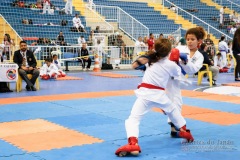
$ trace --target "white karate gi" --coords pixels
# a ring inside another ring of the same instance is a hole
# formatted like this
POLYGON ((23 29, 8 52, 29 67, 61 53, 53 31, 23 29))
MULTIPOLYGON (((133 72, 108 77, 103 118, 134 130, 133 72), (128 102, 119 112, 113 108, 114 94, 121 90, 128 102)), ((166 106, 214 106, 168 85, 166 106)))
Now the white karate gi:
POLYGON ((72 0, 67 0, 67 2, 65 6, 65 13, 68 14, 72 14, 72 0))
MULTIPOLYGON (((188 62, 186 65, 184 64, 180 61, 180 64, 184 71, 188 74, 193 74, 199 71, 203 65, 204 58, 202 54, 197 50, 191 58, 190 57, 190 50, 187 48, 183 49, 185 50, 181 50, 181 53, 187 53, 188 55, 188 62)), ((175 81, 169 81, 169 82, 166 89, 168 97, 170 98, 177 107, 181 113, 183 103, 182 98, 181 92, 180 83, 179 83, 175 81)), ((188 81, 183 79, 185 78, 182 74, 180 78, 186 82, 188 81)), ((171 122, 169 118, 168 117, 168 122, 171 122)))
POLYGON ((40 72, 40 76, 47 75, 49 75, 51 78, 54 73, 57 75, 58 73, 58 69, 52 62, 51 64, 48 68, 47 64, 45 64, 41 67, 40 72))
POLYGON ((53 60, 52 64, 54 64, 58 70, 58 73, 56 74, 61 75, 66 75, 66 74, 61 68, 61 64, 59 60, 53 60))
POLYGON ((48 14, 51 14, 50 8, 51 10, 50 1, 51 0, 44 0, 43 3, 43 14, 47 13, 45 12, 48 11, 48 14))
POLYGON ((77 28, 81 27, 82 28, 84 29, 84 27, 81 23, 81 21, 79 17, 78 18, 74 17, 73 20, 73 26, 77 28))
MULTIPOLYGON (((186 124, 186 122, 182 116, 176 105, 171 101, 164 90, 156 89, 150 89, 142 87, 134 91, 137 97, 138 97, 134 104, 129 118, 125 121, 125 125, 127 133, 127 137, 139 137, 139 129, 140 121, 144 114, 146 114, 152 107, 156 107, 160 108, 165 111, 165 112, 174 124, 179 128, 180 128, 186 124)), ((180 78, 181 74, 181 70, 180 67, 166 57, 155 63, 149 67, 146 70, 141 83, 145 83, 160 87, 165 88, 167 87, 167 83, 171 80, 172 82, 172 77, 176 78, 180 78)))
POLYGON ((223 62, 223 67, 226 67, 227 65, 227 53, 229 49, 227 43, 225 41, 221 41, 221 43, 220 41, 218 45, 218 49, 221 53, 223 62))

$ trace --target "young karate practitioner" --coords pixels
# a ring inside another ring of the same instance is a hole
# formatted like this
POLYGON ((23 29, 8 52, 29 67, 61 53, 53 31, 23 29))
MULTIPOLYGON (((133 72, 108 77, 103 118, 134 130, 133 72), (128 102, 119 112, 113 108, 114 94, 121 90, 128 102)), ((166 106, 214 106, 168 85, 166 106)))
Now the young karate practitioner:
MULTIPOLYGON (((187 74, 193 74, 199 71, 203 65, 204 58, 202 54, 198 51, 198 47, 202 42, 205 36, 205 32, 203 28, 201 27, 196 27, 194 28, 190 28, 186 33, 185 38, 187 43, 187 47, 185 52, 180 53, 180 59, 175 59, 170 56, 170 60, 174 61, 180 65, 183 71, 187 74)), ((170 81, 171 84, 168 84, 167 89, 167 93, 168 97, 172 100, 179 110, 181 113, 183 103, 181 93, 180 84, 175 82, 176 81, 170 81)), ((168 119, 168 122, 171 126, 171 136, 175 138, 179 138, 178 133, 179 132, 171 121, 172 120, 168 119)))
POLYGON ((67 3, 65 5, 65 13, 67 14, 71 14, 72 16, 72 0, 67 0, 67 3))
POLYGON ((149 66, 146 70, 141 83, 135 91, 137 98, 133 106, 131 113, 129 117, 125 122, 126 132, 127 132, 128 144, 121 147, 115 152, 116 155, 121 156, 125 156, 130 153, 136 155, 138 155, 141 151, 140 147, 138 144, 139 129, 140 121, 144 114, 146 114, 153 106, 161 108, 168 116, 174 125, 179 129, 178 136, 185 139, 189 142, 192 142, 194 139, 189 130, 186 129, 186 122, 176 105, 170 100, 165 91, 168 83, 171 80, 179 79, 181 76, 181 68, 175 63, 169 60, 168 56, 171 50, 171 42, 167 39, 163 38, 156 41, 155 45, 155 52, 149 51, 149 59, 144 57, 139 57, 133 64, 133 68, 142 69, 144 70, 145 65, 148 61, 149 66))
POLYGON ((52 59, 51 58, 47 58, 46 60, 45 58, 45 64, 41 67, 40 72, 40 76, 43 80, 47 80, 51 78, 57 79, 55 78, 57 78, 58 70, 56 66, 52 63, 52 59))
POLYGON ((52 58, 53 58, 53 59, 52 63, 57 67, 58 71, 58 77, 65 77, 66 75, 66 73, 62 71, 61 66, 61 64, 59 60, 58 61, 58 57, 55 53, 52 58))

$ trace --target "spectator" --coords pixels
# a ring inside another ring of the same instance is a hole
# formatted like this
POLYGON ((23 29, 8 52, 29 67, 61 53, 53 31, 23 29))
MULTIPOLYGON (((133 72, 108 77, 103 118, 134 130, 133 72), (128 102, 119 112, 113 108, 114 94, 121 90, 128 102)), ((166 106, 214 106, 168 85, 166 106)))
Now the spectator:
POLYGON ((42 6, 42 0, 37 0, 36 4, 37 8, 40 8, 41 10, 42 6))
POLYGON ((181 38, 179 41, 180 45, 179 45, 176 47, 179 51, 181 53, 189 53, 190 52, 188 48, 186 43, 186 39, 185 38, 181 38))
POLYGON ((62 31, 60 31, 58 36, 57 37, 57 44, 62 46, 66 46, 66 42, 64 40, 64 36, 62 31))
POLYGON ((81 55, 78 56, 82 58, 79 59, 82 61, 82 68, 84 71, 89 70, 90 70, 91 62, 91 58, 89 56, 88 49, 86 47, 86 43, 83 43, 82 46, 81 51, 81 55), (88 63, 87 66, 86 70, 85 68, 85 65, 86 61, 88 63))
POLYGON ((0 44, 0 63, 3 62, 3 52, 5 45, 4 44, 0 44))
POLYGON ((238 28, 235 33, 233 39, 233 43, 232 48, 233 54, 236 60, 235 75, 235 81, 240 81, 240 76, 239 78, 240 74, 240 28, 238 28))
POLYGON ((207 46, 208 48, 207 52, 209 52, 213 50, 215 50, 214 44, 210 37, 210 34, 208 34, 206 40, 205 38, 204 42, 207 46))
POLYGON ((134 53, 136 56, 139 56, 139 53, 145 51, 146 51, 146 46, 143 41, 142 37, 140 36, 136 42, 135 44, 134 53))
POLYGON ((15 43, 13 38, 12 40, 9 34, 5 34, 4 37, 3 42, 2 40, 2 45, 3 43, 5 47, 4 48, 3 52, 3 56, 6 55, 7 56, 7 60, 10 60, 10 56, 12 55, 11 50, 11 46, 15 46, 15 43))
POLYGON ((103 56, 104 51, 103 47, 103 43, 102 45, 101 40, 97 40, 97 43, 95 47, 95 52, 99 57, 100 68, 102 66, 103 56))
POLYGON ((73 25, 77 30, 79 33, 81 31, 86 32, 84 29, 84 27, 81 23, 81 21, 77 13, 73 19, 73 25))
POLYGON ((92 9, 94 8, 92 8, 93 6, 93 0, 88 0, 89 8, 92 9))
POLYGON ((173 5, 171 5, 169 9, 174 12, 177 12, 177 8, 173 5))
POLYGON ((122 36, 121 35, 117 35, 117 37, 115 41, 114 45, 120 47, 124 45, 124 41, 122 40, 122 36))
POLYGON ((51 4, 50 0, 43 0, 43 13, 41 14, 46 14, 46 9, 48 12, 48 14, 52 14, 49 12, 51 12, 50 10, 51 8, 51 4))
POLYGON ((204 41, 205 44, 207 44, 207 46, 214 46, 214 44, 210 37, 210 34, 208 34, 206 39, 204 41))
POLYGON ((120 49, 121 57, 124 58, 128 58, 128 56, 125 52, 125 47, 126 45, 122 39, 122 35, 118 35, 116 40, 115 41, 114 45, 119 47, 120 49))
MULTIPOLYGON (((206 64, 208 64, 210 72, 211 71, 212 71, 213 77, 212 76, 213 85, 216 85, 216 81, 219 73, 219 71, 218 67, 214 66, 214 63, 211 61, 210 61, 207 51, 208 48, 206 44, 204 43, 202 43, 199 50, 202 54, 204 58, 204 59, 203 63, 206 64)), ((204 66, 199 70, 201 71, 206 70, 206 67, 204 66)))
POLYGON ((176 41, 175 38, 171 35, 169 35, 168 38, 170 41, 173 47, 174 46, 176 45, 176 41))
POLYGON ((187 9, 188 12, 198 12, 198 9, 194 8, 190 9, 187 9))
POLYGON ((78 43, 82 48, 82 44, 85 43, 86 43, 86 41, 83 35, 81 35, 78 39, 78 43))
POLYGON ((228 41, 228 44, 227 42, 229 50, 228 54, 233 55, 232 48, 232 41, 228 41))
POLYGON ((154 37, 153 33, 150 33, 149 38, 147 42, 148 42, 148 49, 149 51, 154 49, 154 37))
POLYGON ((238 16, 237 16, 235 11, 233 11, 233 12, 230 16, 229 14, 230 21, 237 23, 238 21, 238 16))
POLYGON ((67 0, 67 2, 65 6, 65 13, 67 14, 71 14, 72 16, 72 0, 67 0))
POLYGON ((148 37, 146 35, 143 39, 144 44, 147 46, 148 46, 148 37))
POLYGON ((93 41, 94 31, 92 30, 91 29, 90 33, 87 43, 88 46, 93 46, 93 41))
POLYGON ((223 69, 223 61, 222 56, 220 52, 218 52, 216 56, 214 58, 214 66, 216 66, 220 69, 219 70, 223 69))
POLYGON ((234 34, 237 29, 236 24, 233 24, 232 28, 230 30, 230 34, 233 34, 234 36, 234 34))
POLYGON ((98 26, 96 26, 96 28, 94 32, 95 33, 100 33, 100 27, 98 26))
POLYGON ((227 58, 226 54, 228 53, 229 49, 227 43, 225 41, 225 36, 221 36, 221 38, 219 42, 218 47, 219 52, 221 52, 223 64, 223 67, 227 67, 227 58))
POLYGON ((224 22, 224 10, 226 7, 227 6, 223 6, 220 10, 220 18, 219 23, 220 21, 220 26, 223 27, 224 25, 223 20, 224 22))
POLYGON ((36 91, 36 89, 34 86, 35 82, 39 75, 39 72, 37 68, 36 69, 37 63, 35 57, 31 51, 29 50, 27 50, 27 44, 25 41, 21 41, 20 44, 20 50, 15 51, 13 59, 14 63, 18 64, 19 67, 18 72, 19 74, 22 78, 27 84, 26 88, 28 92, 29 91, 36 91), (32 74, 32 78, 30 80, 27 75, 28 74, 32 74))
POLYGON ((165 38, 164 37, 162 33, 159 35, 159 39, 165 38))

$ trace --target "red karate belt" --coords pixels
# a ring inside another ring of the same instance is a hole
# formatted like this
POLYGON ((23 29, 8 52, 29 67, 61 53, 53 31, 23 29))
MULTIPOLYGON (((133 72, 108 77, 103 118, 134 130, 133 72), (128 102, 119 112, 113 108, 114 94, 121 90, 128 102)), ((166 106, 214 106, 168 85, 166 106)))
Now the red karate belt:
POLYGON ((138 85, 138 90, 141 86, 142 87, 150 89, 154 89, 165 90, 164 88, 150 84, 146 83, 140 83, 142 84, 138 85))

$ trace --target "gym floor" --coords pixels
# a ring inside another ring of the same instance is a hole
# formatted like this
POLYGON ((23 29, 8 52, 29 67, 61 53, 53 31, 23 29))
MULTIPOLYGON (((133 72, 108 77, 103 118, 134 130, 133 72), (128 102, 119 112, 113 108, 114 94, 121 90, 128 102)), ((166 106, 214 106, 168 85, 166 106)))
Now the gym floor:
MULTIPOLYGON (((127 143, 124 121, 129 115, 133 104, 136 99, 133 91, 141 81, 143 74, 141 71, 129 70, 112 70, 107 72, 87 72, 79 71, 67 73, 68 77, 64 80, 40 80, 40 90, 34 92, 25 90, 25 84, 24 82, 22 92, 0 93, 0 160, 111 160, 121 158, 115 156, 114 152, 118 147, 127 143)), ((196 82, 198 78, 188 77, 194 83, 189 86, 182 86, 182 93, 184 104, 182 114, 186 118, 188 127, 191 131, 195 139, 194 143, 185 143, 182 139, 170 138, 170 128, 167 122, 167 118, 158 108, 154 108, 144 117, 140 126, 140 132, 139 143, 143 152, 137 157, 123 157, 120 159, 167 160, 216 160, 221 159, 230 160, 237 160, 240 156, 240 144, 238 131, 240 130, 240 83, 235 83, 233 73, 221 73, 217 82, 217 86, 210 88, 206 78, 204 78, 202 83, 199 87, 196 82)), ((15 90, 15 83, 10 84, 11 89, 15 90)))

